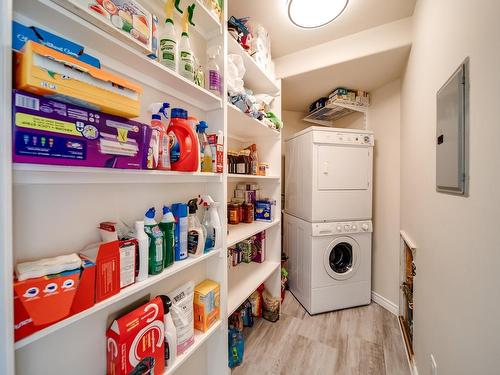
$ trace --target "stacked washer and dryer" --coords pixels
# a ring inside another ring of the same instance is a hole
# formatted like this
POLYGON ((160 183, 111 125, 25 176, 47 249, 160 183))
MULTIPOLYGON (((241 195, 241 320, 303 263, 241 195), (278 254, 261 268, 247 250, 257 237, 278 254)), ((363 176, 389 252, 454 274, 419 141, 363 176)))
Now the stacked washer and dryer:
POLYGON ((286 139, 285 184, 284 245, 289 259, 288 265, 290 290, 310 314, 314 314, 368 304, 371 300, 372 177, 374 136, 372 132, 365 130, 340 129, 312 126, 286 139))

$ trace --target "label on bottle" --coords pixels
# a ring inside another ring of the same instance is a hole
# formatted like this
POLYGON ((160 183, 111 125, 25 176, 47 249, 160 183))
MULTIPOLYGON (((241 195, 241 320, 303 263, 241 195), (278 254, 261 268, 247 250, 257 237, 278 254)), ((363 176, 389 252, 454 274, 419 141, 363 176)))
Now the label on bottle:
POLYGON ((245 163, 239 163, 237 164, 236 173, 239 174, 245 174, 246 172, 246 167, 245 163))
POLYGON ((170 160, 170 142, 169 136, 164 134, 161 139, 160 152, 160 162, 159 164, 160 168, 165 169, 171 169, 170 160))
POLYGON ((221 79, 220 74, 218 71, 214 70, 209 70, 209 90, 212 91, 220 92, 221 90, 221 79))
POLYGON ((176 50, 176 41, 169 39, 160 39, 160 62, 164 65, 173 70, 175 70, 176 50))
POLYGON ((188 234, 188 242, 187 240, 188 252, 190 254, 196 254, 197 249, 199 240, 199 235, 198 231, 189 231, 188 234))
POLYGON ((186 51, 182 51, 181 54, 181 67, 180 72, 183 77, 193 80, 194 76, 194 66, 192 54, 186 51))

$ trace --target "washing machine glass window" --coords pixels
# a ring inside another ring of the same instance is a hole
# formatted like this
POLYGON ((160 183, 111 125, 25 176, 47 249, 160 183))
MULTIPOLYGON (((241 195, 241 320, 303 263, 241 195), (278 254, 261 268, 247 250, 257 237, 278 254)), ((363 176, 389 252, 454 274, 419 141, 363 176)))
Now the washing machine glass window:
POLYGON ((329 257, 329 263, 331 268, 335 273, 339 274, 343 274, 347 272, 352 269, 353 263, 353 250, 350 244, 345 242, 341 242, 334 247, 331 251, 329 257))

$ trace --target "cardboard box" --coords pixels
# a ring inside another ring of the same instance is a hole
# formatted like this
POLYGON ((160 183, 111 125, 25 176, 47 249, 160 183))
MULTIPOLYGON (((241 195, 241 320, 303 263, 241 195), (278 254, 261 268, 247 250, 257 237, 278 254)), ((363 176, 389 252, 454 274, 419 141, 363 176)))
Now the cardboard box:
POLYGON ((195 286, 194 293, 194 328, 200 331, 205 332, 218 320, 220 319, 220 285, 214 281, 208 279, 195 286))
POLYGON ((95 57, 88 54, 84 53, 84 47, 69 40, 51 33, 41 28, 35 27, 33 26, 29 27, 15 21, 13 21, 12 36, 12 46, 13 50, 20 52, 24 46, 26 42, 30 40, 46 46, 65 54, 69 55, 81 61, 97 68, 101 68, 100 61, 95 57))
POLYGON ((157 297, 148 303, 138 308, 114 321, 106 333, 107 341, 106 345, 107 351, 107 375, 149 374, 162 374, 165 368, 164 354, 164 325, 163 320, 164 316, 163 305, 161 298, 157 297), (142 368, 144 371, 137 371, 142 368))
POLYGON ((23 53, 17 55, 16 68, 16 88, 43 96, 48 96, 63 102, 75 104, 98 111, 128 118, 140 116, 140 99, 142 92, 142 87, 125 79, 83 62, 73 57, 32 41, 27 41, 24 46, 23 53))
POLYGON ((76 166, 133 169, 139 169, 146 166, 151 132, 151 127, 137 122, 72 105, 16 90, 13 93, 13 162, 76 166))
POLYGON ((123 288, 134 283, 135 281, 135 264, 136 256, 138 245, 137 240, 133 239, 128 240, 124 240, 120 241, 120 288, 123 288))
POLYGON ((154 52, 152 47, 153 33, 153 14, 148 11, 136 1, 131 0, 55 0, 54 1, 70 11, 114 37, 148 55, 154 52))

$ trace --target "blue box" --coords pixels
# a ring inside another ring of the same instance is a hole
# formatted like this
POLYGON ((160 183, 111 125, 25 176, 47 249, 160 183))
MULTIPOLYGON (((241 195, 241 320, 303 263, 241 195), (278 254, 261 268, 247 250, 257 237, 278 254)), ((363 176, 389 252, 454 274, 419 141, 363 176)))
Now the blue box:
POLYGON ((272 222, 274 218, 274 211, 273 206, 275 205, 275 201, 269 200, 257 200, 255 203, 255 221, 257 221, 272 222))
POLYGON ((88 54, 84 53, 84 47, 78 44, 56 35, 37 27, 29 27, 15 21, 13 21, 12 38, 12 48, 16 51, 21 51, 24 45, 27 41, 31 40, 78 59, 83 62, 98 68, 102 68, 99 59, 88 54))

